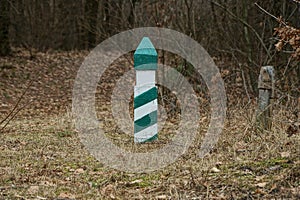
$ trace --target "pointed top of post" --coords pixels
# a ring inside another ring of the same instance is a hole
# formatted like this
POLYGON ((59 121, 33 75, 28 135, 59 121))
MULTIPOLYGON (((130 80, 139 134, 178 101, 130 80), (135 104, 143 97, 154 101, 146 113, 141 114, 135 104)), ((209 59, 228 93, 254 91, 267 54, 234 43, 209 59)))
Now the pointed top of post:
POLYGON ((158 61, 157 53, 152 43, 148 37, 144 37, 138 46, 134 54, 134 66, 136 70, 156 70, 157 68, 157 59, 158 61))

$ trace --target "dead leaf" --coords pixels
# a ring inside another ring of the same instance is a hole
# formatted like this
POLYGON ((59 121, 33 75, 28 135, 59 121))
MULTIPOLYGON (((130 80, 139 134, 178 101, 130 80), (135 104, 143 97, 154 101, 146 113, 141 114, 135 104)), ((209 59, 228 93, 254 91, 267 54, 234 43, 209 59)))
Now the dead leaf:
POLYGON ((282 156, 280 157, 284 158, 288 158, 290 156, 290 152, 283 152, 279 154, 282 156))
POLYGON ((155 198, 157 199, 167 199, 167 196, 165 195, 160 195, 155 198))
POLYGON ((34 194, 38 192, 39 190, 39 186, 30 186, 28 190, 29 195, 30 194, 34 194))
POLYGON ((264 191, 260 189, 256 189, 255 192, 257 194, 266 194, 266 192, 264 192, 264 191))
POLYGON ((58 196, 58 198, 67 199, 75 199, 75 195, 71 194, 72 193, 63 192, 59 194, 61 195, 58 196))
POLYGON ((282 40, 281 40, 276 44, 275 45, 277 51, 281 51, 283 46, 284 46, 284 44, 282 40))
POLYGON ((114 191, 114 186, 111 184, 108 185, 101 189, 101 194, 106 196, 112 194, 114 191))
POLYGON ((39 196, 35 197, 40 200, 46 200, 47 198, 39 196))
POLYGON ((55 186, 57 185, 53 183, 48 181, 41 181, 39 185, 44 186, 55 186))
POLYGON ((290 137, 292 136, 300 133, 300 123, 293 123, 295 124, 291 124, 288 128, 286 132, 289 138, 290 137))
POLYGON ((129 183, 133 185, 134 184, 143 182, 143 180, 142 179, 139 179, 135 180, 129 183))
POLYGON ((281 165, 274 165, 276 166, 272 166, 268 168, 268 170, 273 171, 279 170, 281 167, 281 165))
POLYGON ((84 173, 84 169, 83 168, 79 168, 75 170, 74 173, 76 174, 80 174, 84 173))
POLYGON ((277 190, 277 185, 275 184, 273 184, 270 190, 271 191, 275 190, 276 188, 277 190))
POLYGON ((261 188, 264 188, 267 184, 267 182, 260 182, 262 183, 258 183, 255 185, 261 188))
POLYGON ((210 170, 215 173, 219 173, 220 171, 218 168, 214 167, 210 170))
POLYGON ((255 179, 256 181, 260 181, 265 178, 265 175, 261 175, 263 176, 256 176, 255 179))

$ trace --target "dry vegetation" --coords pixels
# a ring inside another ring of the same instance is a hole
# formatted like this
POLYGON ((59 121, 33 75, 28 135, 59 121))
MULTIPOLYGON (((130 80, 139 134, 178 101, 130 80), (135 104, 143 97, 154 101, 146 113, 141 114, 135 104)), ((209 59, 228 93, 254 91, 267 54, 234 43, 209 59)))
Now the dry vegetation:
MULTIPOLYGON (((226 123, 223 133, 215 149, 205 159, 199 159, 196 154, 208 124, 209 113, 205 106, 199 107, 203 115, 199 134, 189 151, 173 164, 161 170, 145 174, 132 174, 110 169, 104 166, 90 155, 79 141, 78 134, 74 128, 70 110, 72 85, 79 66, 87 52, 53 52, 43 53, 35 52, 33 57, 23 50, 15 50, 14 56, 1 58, 0 77, 1 102, 0 106, 1 120, 7 116, 30 81, 34 80, 15 111, 21 108, 20 112, 16 116, 0 134, 0 199, 272 199, 300 199, 300 134, 295 134, 290 137, 286 134, 287 127, 296 119, 293 113, 297 100, 278 97, 274 103, 274 122, 271 132, 262 132, 256 129, 254 122, 256 105, 254 99, 245 105, 243 98, 244 84, 236 85, 234 90, 229 82, 234 70, 223 68, 223 61, 217 61, 222 71, 228 93, 229 104, 226 123)), ((100 116, 107 119, 102 124, 107 134, 114 142, 125 148, 137 151, 156 147, 149 144, 132 147, 132 142, 124 143, 124 135, 120 133, 111 117, 109 100, 104 99, 98 105, 100 116)), ((161 133, 161 138, 167 137, 168 129, 161 133)), ((114 87, 113 84, 105 88, 114 87)))

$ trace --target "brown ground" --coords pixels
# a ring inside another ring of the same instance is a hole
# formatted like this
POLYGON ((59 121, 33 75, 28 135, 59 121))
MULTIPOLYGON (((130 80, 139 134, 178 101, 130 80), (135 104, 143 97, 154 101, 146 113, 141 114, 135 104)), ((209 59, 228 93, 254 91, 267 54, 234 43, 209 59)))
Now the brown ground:
MULTIPOLYGON (((284 199, 300 199, 300 133, 288 137, 286 130, 292 115, 286 104, 280 101, 275 102, 274 119, 272 131, 262 133, 255 128, 253 121, 256 106, 253 101, 244 106, 234 103, 231 99, 236 99, 233 94, 229 94, 229 107, 225 129, 214 151, 204 159, 199 159, 196 154, 201 138, 201 133, 198 139, 189 150, 175 163, 161 170, 145 174, 134 174, 122 172, 105 167, 88 153, 78 139, 78 134, 72 123, 71 110, 71 102, 73 82, 79 67, 88 52, 54 52, 42 53, 36 52, 32 58, 25 50, 16 50, 15 54, 11 57, 0 58, 0 120, 5 119, 12 109, 27 86, 33 80, 31 85, 14 112, 19 112, 5 129, 1 129, 9 119, 1 123, 0 142, 0 199, 174 199, 269 199, 273 198, 284 199)), ((115 124, 109 119, 103 123, 108 136, 113 136, 114 142, 122 141, 122 134, 115 135, 117 129, 115 124)), ((205 132, 209 120, 202 117, 200 133, 205 132)), ((106 100, 101 103, 100 110, 109 111, 109 104, 106 100)), ((104 113, 108 118, 112 116, 108 113, 104 113)), ((204 116, 210 114, 203 110, 204 116)), ((237 91, 243 90, 241 86, 237 91)))

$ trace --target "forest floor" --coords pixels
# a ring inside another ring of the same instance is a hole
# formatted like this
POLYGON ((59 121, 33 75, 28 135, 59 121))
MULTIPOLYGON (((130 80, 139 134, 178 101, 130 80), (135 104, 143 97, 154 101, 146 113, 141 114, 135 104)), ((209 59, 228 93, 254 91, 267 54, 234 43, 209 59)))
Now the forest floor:
MULTIPOLYGON (((253 122, 256 107, 255 98, 247 103, 239 99, 243 87, 232 89, 228 78, 233 72, 226 71, 224 77, 228 94, 228 104, 227 117, 224 129, 213 151, 207 156, 201 159, 196 154, 202 139, 201 133, 186 153, 176 161, 163 169, 148 173, 127 173, 106 167, 89 153, 80 141, 78 132, 74 127, 71 110, 73 84, 78 70, 88 52, 34 52, 32 56, 26 50, 16 49, 13 56, 0 58, 0 130, 0 199, 179 199, 300 199, 300 134, 295 134, 290 137, 285 133, 293 115, 287 105, 279 101, 275 104, 272 130, 263 132, 257 130, 253 122), (13 111, 10 117, 5 119, 13 111), (17 103, 16 109, 12 110, 17 103)), ((117 126, 110 117, 110 100, 99 98, 98 108, 105 119, 103 125, 108 136, 112 136, 114 141, 123 140, 122 134, 116 134, 117 126)), ((204 133, 209 123, 209 110, 202 105, 201 110, 204 114, 200 120, 201 126, 199 132, 204 133)), ((105 82, 109 85, 104 85, 101 91, 107 90, 113 86, 110 75, 105 82)), ((113 70, 119 75, 133 66, 125 62, 123 66, 128 66, 123 69, 113 70)), ((143 151, 148 148, 140 147, 143 151)))

